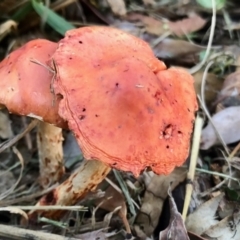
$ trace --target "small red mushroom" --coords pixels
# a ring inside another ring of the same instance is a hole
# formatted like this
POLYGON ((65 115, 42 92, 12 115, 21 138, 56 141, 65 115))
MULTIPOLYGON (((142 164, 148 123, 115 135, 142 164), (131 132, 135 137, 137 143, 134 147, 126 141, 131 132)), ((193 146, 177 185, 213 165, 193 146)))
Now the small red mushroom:
POLYGON ((38 62, 46 65, 50 63, 52 54, 54 53, 57 47, 57 43, 56 43, 41 39, 37 39, 29 42, 6 57, 0 64, 0 72, 1 76, 0 87, 0 105, 4 106, 12 113, 37 118, 42 121, 50 123, 60 127, 65 126, 66 128, 66 123, 58 116, 58 99, 54 105, 53 102, 53 95, 50 90, 50 84, 53 74, 46 68, 33 62, 37 60, 38 62))
POLYGON ((46 187, 60 179, 64 172, 62 141, 62 129, 58 127, 66 127, 67 125, 65 121, 58 115, 58 101, 57 96, 53 95, 50 88, 52 79, 54 76, 54 71, 52 72, 47 66, 52 61, 51 57, 57 47, 57 43, 41 39, 37 39, 29 42, 20 48, 8 55, 0 64, 0 74, 1 78, 0 83, 0 106, 5 107, 12 113, 20 115, 27 116, 41 120, 38 127, 38 146, 40 162, 40 180, 42 186, 46 187), (38 65, 34 60, 40 63, 38 65))

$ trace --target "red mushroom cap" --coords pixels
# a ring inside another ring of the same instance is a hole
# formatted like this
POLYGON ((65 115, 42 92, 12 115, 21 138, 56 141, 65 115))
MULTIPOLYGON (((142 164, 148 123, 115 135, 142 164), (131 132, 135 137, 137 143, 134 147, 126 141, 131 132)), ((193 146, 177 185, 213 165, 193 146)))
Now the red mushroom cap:
POLYGON ((37 39, 29 42, 6 57, 0 64, 0 106, 4 106, 11 112, 20 115, 26 115, 31 117, 38 118, 43 121, 51 123, 60 126, 66 126, 66 123, 58 116, 58 99, 53 106, 53 95, 51 92, 50 87, 53 74, 45 67, 32 62, 32 60, 37 61, 46 66, 50 63, 52 55, 57 48, 57 44, 43 39, 37 39))
POLYGON ((63 98, 60 102, 59 113, 68 123, 70 129, 74 132, 85 157, 89 159, 96 159, 104 162, 118 169, 132 172, 137 176, 144 168, 149 167, 157 174, 169 174, 176 166, 180 166, 188 156, 190 138, 197 103, 191 75, 183 70, 175 68, 165 70, 165 65, 155 57, 147 43, 131 35, 116 29, 104 27, 86 27, 68 31, 65 38, 61 40, 53 58, 56 63, 58 71, 54 86, 55 92, 61 94, 63 98))

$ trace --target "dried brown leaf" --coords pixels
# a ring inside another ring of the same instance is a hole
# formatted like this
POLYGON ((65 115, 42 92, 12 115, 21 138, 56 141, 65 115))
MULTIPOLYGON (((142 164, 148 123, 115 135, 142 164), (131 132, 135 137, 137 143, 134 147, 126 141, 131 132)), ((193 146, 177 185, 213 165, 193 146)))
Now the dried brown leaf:
POLYGON ((168 22, 168 27, 171 32, 176 35, 180 37, 181 36, 189 34, 197 31, 204 27, 206 23, 206 20, 196 14, 193 14, 189 16, 189 17, 179 21, 173 22, 168 22))
POLYGON ((223 83, 223 85, 218 97, 218 102, 220 102, 221 101, 225 106, 226 104, 231 106, 231 103, 232 101, 232 105, 236 105, 233 103, 233 99, 230 101, 229 102, 230 98, 233 98, 235 99, 235 103, 238 103, 239 106, 240 100, 240 71, 237 71, 231 74, 226 77, 223 83))
MULTIPOLYGON (((217 97, 217 95, 220 91, 222 87, 223 79, 213 73, 208 73, 206 77, 206 82, 204 94, 205 94, 205 101, 207 105, 209 105, 215 101, 217 97)), ((201 88, 203 77, 203 71, 197 71, 193 76, 195 81, 194 82, 195 89, 197 94, 201 95, 201 88)))
POLYGON ((145 28, 146 32, 150 33, 151 34, 157 35, 161 35, 169 31, 167 28, 166 22, 158 20, 152 17, 151 17, 136 13, 131 13, 126 17, 128 21, 140 22, 139 24, 143 25, 145 28))
POLYGON ((172 182, 172 187, 173 189, 181 182, 185 179, 186 175, 186 171, 181 168, 176 168, 170 175, 166 176, 160 176, 153 174, 151 180, 149 179, 149 183, 146 187, 146 191, 144 195, 143 202, 139 213, 136 218, 134 228, 139 238, 140 237, 145 237, 150 236, 153 232, 158 223, 159 217, 162 211, 162 206, 163 208, 164 201, 168 195, 168 189, 171 182, 172 182))
POLYGON ((240 238, 240 213, 239 211, 235 211, 233 214, 223 219, 213 226, 212 226, 204 232, 203 236, 209 239, 224 240, 230 239, 233 240, 239 240, 240 238))
POLYGON ((206 20, 195 14, 190 15, 189 18, 186 18, 182 20, 173 22, 174 21, 160 20, 156 19, 152 17, 143 15, 141 14, 140 14, 135 13, 128 15, 127 19, 131 21, 139 21, 144 25, 145 29, 148 33, 153 34, 159 36, 164 34, 168 32, 171 34, 179 36, 187 35, 200 29, 206 24, 206 20))
POLYGON ((127 12, 126 7, 124 0, 107 0, 108 3, 113 13, 119 16, 121 16, 126 15, 127 12))
MULTIPOLYGON (((168 38, 166 39, 165 39, 155 46, 153 50, 156 56, 160 58, 166 59, 167 58, 187 58, 187 56, 191 56, 194 54, 196 54, 203 50, 204 48, 193 44, 189 42, 182 40, 176 40, 168 38)), ((180 60, 183 61, 183 59, 180 60)))
POLYGON ((186 226, 187 230, 199 235, 200 235, 204 232, 210 227, 214 225, 218 222, 215 218, 216 211, 219 205, 219 204, 223 197, 223 194, 219 194, 218 196, 211 199, 201 205, 200 206, 197 210, 189 215, 186 220, 186 226))
MULTIPOLYGON (((217 129, 223 140, 226 144, 232 143, 238 141, 240 138, 240 117, 239 113, 240 109, 240 106, 232 106, 234 107, 229 107, 218 112, 212 117, 212 121, 216 129, 217 129)), ((215 130, 211 122, 209 122, 207 126, 203 129, 201 139, 201 144, 200 148, 205 150, 210 148, 212 146, 220 143, 220 142, 217 135, 215 130)))
POLYGON ((114 188, 110 185, 108 185, 110 186, 106 189, 104 197, 99 199, 95 200, 95 204, 98 205, 100 204, 100 208, 104 209, 110 212, 114 211, 117 207, 120 207, 119 211, 118 209, 118 214, 119 216, 122 220, 125 227, 127 233, 131 233, 130 226, 127 219, 127 209, 125 201, 123 194, 119 192, 114 188))
POLYGON ((168 227, 164 230, 160 232, 159 236, 159 240, 180 239, 183 240, 190 240, 188 236, 186 228, 184 224, 184 222, 180 213, 178 212, 176 204, 174 200, 170 191, 169 190, 169 194, 170 212, 170 219, 168 227))
MULTIPOLYGON (((219 205, 218 214, 221 219, 222 219, 231 215, 235 210, 240 208, 240 203, 235 201, 229 201, 229 199, 225 198, 223 198, 219 205)), ((234 161, 230 161, 231 165, 233 162, 234 161)))

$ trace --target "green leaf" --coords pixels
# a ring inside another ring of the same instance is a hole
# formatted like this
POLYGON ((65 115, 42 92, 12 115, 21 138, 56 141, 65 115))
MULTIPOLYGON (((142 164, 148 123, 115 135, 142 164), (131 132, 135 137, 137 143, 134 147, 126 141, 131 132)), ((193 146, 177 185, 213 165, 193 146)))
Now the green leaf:
MULTIPOLYGON (((196 0, 198 4, 204 8, 208 9, 212 9, 212 0, 196 0)), ((218 10, 219 10, 225 7, 226 3, 226 0, 215 0, 216 8, 218 10)))
POLYGON ((64 35, 66 31, 67 31, 76 27, 74 26, 56 13, 47 7, 41 2, 39 2, 36 0, 32 0, 32 5, 34 9, 38 14, 47 24, 51 26, 54 30, 62 35, 64 35))
POLYGON ((228 188, 226 188, 225 191, 226 195, 230 201, 239 201, 240 197, 238 192, 236 190, 228 188))
POLYGON ((16 11, 11 17, 11 19, 17 22, 19 22, 24 19, 27 15, 29 13, 33 10, 31 3, 32 2, 28 2, 25 4, 16 11))

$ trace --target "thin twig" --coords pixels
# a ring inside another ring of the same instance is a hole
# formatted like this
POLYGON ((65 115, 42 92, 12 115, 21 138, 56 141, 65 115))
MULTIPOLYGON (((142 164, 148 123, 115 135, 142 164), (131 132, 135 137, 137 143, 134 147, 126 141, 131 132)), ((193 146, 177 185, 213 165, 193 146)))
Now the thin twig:
POLYGON ((21 165, 21 170, 18 178, 16 182, 6 191, 1 194, 0 195, 0 200, 4 199, 5 198, 11 194, 17 186, 19 183, 22 177, 23 172, 24 168, 24 160, 21 154, 16 147, 13 147, 13 151, 17 156, 21 165))
POLYGON ((228 156, 229 154, 229 152, 227 146, 218 130, 213 122, 210 114, 207 108, 204 104, 200 96, 198 94, 198 99, 200 103, 202 108, 208 119, 212 125, 215 131, 218 138, 223 146, 225 151, 227 154, 228 156))
POLYGON ((49 205, 47 206, 15 206, 18 208, 24 210, 37 210, 46 211, 57 210, 61 210, 78 211, 86 211, 88 210, 87 207, 79 206, 70 206, 54 205, 49 205))
POLYGON ((133 216, 137 215, 136 214, 135 208, 131 197, 125 182, 124 181, 121 175, 117 170, 113 169, 114 174, 121 188, 124 195, 129 206, 129 209, 133 216))
POLYGON ((24 240, 28 239, 41 240, 79 240, 79 238, 75 238, 62 236, 54 234, 42 232, 40 231, 35 231, 26 229, 18 228, 19 227, 8 226, 0 224, 0 235, 1 237, 10 238, 14 240, 24 240))
POLYGON ((36 193, 35 193, 25 196, 13 199, 0 201, 0 206, 7 206, 15 204, 22 202, 29 202, 34 200, 34 199, 42 196, 49 193, 50 192, 54 189, 56 188, 57 184, 54 185, 48 188, 43 190, 36 193))
POLYGON ((203 118, 198 115, 197 116, 195 123, 193 138, 192 151, 191 149, 190 163, 189 170, 187 174, 187 181, 185 197, 183 210, 182 215, 183 221, 185 221, 190 203, 193 190, 193 181, 194 179, 198 156, 200 143, 201 133, 203 122, 203 118))
POLYGON ((237 178, 235 178, 225 174, 213 171, 203 169, 199 168, 196 168, 196 171, 209 174, 214 175, 225 178, 233 180, 239 183, 240 183, 239 179, 237 178))
POLYGON ((201 99, 198 95, 198 98, 204 111, 210 122, 212 124, 215 131, 221 143, 222 143, 227 154, 229 155, 229 152, 227 147, 221 135, 216 127, 213 122, 209 112, 206 105, 205 98, 205 91, 207 75, 210 68, 213 64, 214 62, 212 59, 207 65, 204 71, 202 79, 201 88, 201 99))
POLYGON ((207 190, 201 193, 199 193, 199 196, 204 197, 208 196, 210 193, 215 191, 224 185, 229 179, 225 178, 227 179, 225 179, 215 186, 214 187, 207 190))
POLYGON ((52 68, 46 65, 35 59, 34 59, 29 60, 33 63, 34 63, 43 67, 53 74, 50 84, 50 91, 52 94, 53 98, 52 102, 52 106, 56 105, 55 104, 56 97, 54 91, 53 85, 56 77, 57 75, 57 66, 54 60, 55 59, 52 59, 52 63, 53 67, 52 68))
POLYGON ((211 23, 210 34, 207 47, 203 60, 198 64, 189 70, 190 73, 193 74, 200 70, 205 64, 210 54, 210 51, 212 47, 212 44, 215 30, 216 22, 216 4, 215 0, 211 0, 212 2, 212 19, 211 23))
POLYGON ((0 145, 0 153, 1 153, 7 149, 8 148, 12 146, 16 143, 29 132, 35 127, 36 127, 39 122, 40 121, 36 119, 32 121, 31 122, 23 132, 17 135, 11 139, 6 141, 1 144, 0 145))

